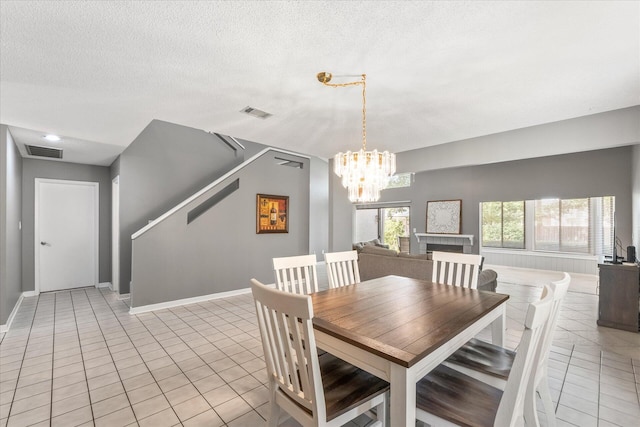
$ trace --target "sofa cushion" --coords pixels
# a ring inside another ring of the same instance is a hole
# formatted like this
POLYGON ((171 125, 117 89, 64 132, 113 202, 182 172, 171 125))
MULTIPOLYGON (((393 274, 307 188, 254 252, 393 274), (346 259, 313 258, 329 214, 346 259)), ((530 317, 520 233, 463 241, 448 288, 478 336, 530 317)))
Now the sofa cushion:
POLYGON ((360 252, 363 253, 375 254, 380 255, 392 256, 394 257, 398 256, 398 252, 394 250, 372 245, 365 245, 360 252))
POLYGON ((379 239, 373 239, 373 240, 361 242, 354 243, 352 244, 352 248, 353 250, 357 250, 359 252, 366 246, 371 246, 384 248, 388 249, 390 245, 382 244, 379 239))
POLYGON ((432 260, 432 255, 431 253, 425 254, 414 254, 402 252, 400 252, 399 254, 398 252, 398 257, 409 258, 427 260, 432 260))

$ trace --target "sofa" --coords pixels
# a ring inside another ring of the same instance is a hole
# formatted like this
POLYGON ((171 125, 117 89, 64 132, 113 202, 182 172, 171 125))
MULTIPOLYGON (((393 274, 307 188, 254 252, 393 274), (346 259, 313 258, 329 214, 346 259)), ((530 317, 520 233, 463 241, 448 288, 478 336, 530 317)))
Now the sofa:
MULTIPOLYGON (((358 264, 361 280, 363 281, 388 275, 395 275, 426 280, 431 280, 432 276, 433 264, 431 260, 431 254, 421 254, 415 255, 396 251, 372 245, 364 245, 358 254, 358 264)), ((495 292, 497 285, 497 273, 492 270, 488 269, 480 271, 478 281, 478 289, 495 292)))

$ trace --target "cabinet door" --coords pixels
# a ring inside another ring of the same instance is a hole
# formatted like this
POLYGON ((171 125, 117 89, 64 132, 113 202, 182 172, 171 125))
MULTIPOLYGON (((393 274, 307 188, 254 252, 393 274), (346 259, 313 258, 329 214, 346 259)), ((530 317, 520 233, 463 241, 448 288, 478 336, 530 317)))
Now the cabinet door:
POLYGON ((638 294, 639 278, 637 267, 610 266, 600 268, 599 316, 598 325, 611 327, 638 332, 638 294))

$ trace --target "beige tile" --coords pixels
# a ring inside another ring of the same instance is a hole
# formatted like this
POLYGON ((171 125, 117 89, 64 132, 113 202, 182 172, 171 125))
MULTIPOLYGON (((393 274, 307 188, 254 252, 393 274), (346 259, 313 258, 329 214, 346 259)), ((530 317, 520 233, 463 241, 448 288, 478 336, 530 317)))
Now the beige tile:
POLYGON ((51 427, 69 427, 78 426, 82 425, 86 423, 90 423, 90 425, 93 425, 93 417, 90 405, 75 410, 70 411, 58 416, 51 419, 51 427))
POLYGON ((121 394, 125 392, 124 388, 121 382, 116 382, 90 391, 91 403, 96 403, 108 398, 121 394))
POLYGON ((205 398, 214 409, 218 406, 232 399, 238 395, 229 386, 225 384, 225 385, 209 391, 203 394, 205 398))
POLYGON ((45 405, 49 406, 51 403, 51 391, 43 393, 20 400, 14 400, 11 409, 11 414, 16 414, 31 410, 45 405))
POLYGON ((164 395, 161 394, 145 400, 143 400, 133 405, 133 409, 137 419, 140 420, 162 411, 171 407, 164 395))
POLYGON ((158 384, 165 393, 174 389, 185 385, 191 382, 188 379, 184 374, 180 373, 180 374, 169 377, 158 382, 158 384))
POLYGON ((103 417, 95 419, 95 427, 103 427, 124 426, 132 424, 136 421, 133 411, 131 407, 127 407, 111 413, 103 417))
POLYGON ((216 374, 212 375, 197 381, 192 382, 201 394, 202 394, 226 384, 225 381, 216 374))
POLYGON ((125 408, 130 407, 129 401, 125 393, 117 395, 92 404, 93 412, 95 418, 99 418, 122 409, 125 408))
POLYGON ((178 418, 182 421, 186 420, 206 411, 211 409, 211 407, 205 399, 200 395, 197 396, 176 405, 172 405, 174 410, 178 416, 178 418))
POLYGON ((90 405, 89 393, 85 392, 68 398, 57 401, 52 403, 52 412, 51 416, 54 417, 61 415, 67 412, 85 407, 90 405))
POLYGON ((88 392, 88 389, 86 381, 82 381, 67 386, 58 388, 54 388, 52 397, 52 401, 55 402, 73 396, 86 392, 88 392))
POLYGON ((51 380, 46 380, 41 382, 31 385, 23 387, 17 388, 13 397, 14 400, 19 400, 23 399, 43 393, 51 391, 51 380))
POLYGON ((122 381, 123 384, 126 391, 129 392, 137 388, 142 387, 155 382, 153 377, 150 373, 146 373, 122 381))
MULTIPOLYGON (((220 418, 214 411, 210 409, 183 422, 184 427, 219 427, 224 425, 223 421, 220 418)), ((246 427, 250 425, 255 426, 263 424, 255 424, 245 424, 246 427)))
POLYGON ((50 405, 45 405, 37 408, 14 415, 12 415, 8 418, 7 427, 13 427, 28 426, 44 421, 48 420, 50 417, 50 405))
POLYGON ((95 377, 87 379, 88 384, 90 390, 96 389, 110 384, 116 383, 120 381, 118 374, 114 372, 110 373, 95 377))
POLYGON ((128 394, 129 400, 132 405, 162 394, 162 392, 157 383, 154 382, 139 388, 134 389, 126 393, 128 394))
POLYGON ((173 426, 179 423, 179 419, 178 418, 172 409, 166 409, 142 420, 138 420, 139 425, 142 427, 158 427, 173 426))
POLYGON ((244 401, 241 397, 237 396, 232 399, 217 406, 213 408, 217 412, 224 422, 228 423, 233 420, 251 411, 252 409, 248 403, 244 401))
POLYGON ((193 398, 200 395, 199 391, 195 388, 193 384, 187 384, 183 386, 170 391, 164 394, 172 406, 174 406, 189 399, 193 398))

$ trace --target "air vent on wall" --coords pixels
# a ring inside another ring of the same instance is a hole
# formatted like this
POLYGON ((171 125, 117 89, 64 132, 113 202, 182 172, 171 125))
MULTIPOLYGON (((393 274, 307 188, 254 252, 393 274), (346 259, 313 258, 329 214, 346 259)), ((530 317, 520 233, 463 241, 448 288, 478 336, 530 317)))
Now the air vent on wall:
POLYGON ((25 145, 28 154, 32 156, 52 158, 62 159, 63 155, 63 150, 61 149, 46 147, 30 145, 25 145))
POLYGON ((290 160, 277 157, 275 157, 276 163, 277 163, 282 166, 288 166, 290 167, 302 169, 303 167, 303 163, 298 161, 290 160))
POLYGON ((265 119, 273 115, 272 114, 249 106, 247 106, 241 110, 241 112, 245 113, 254 117, 260 118, 261 119, 265 119))

